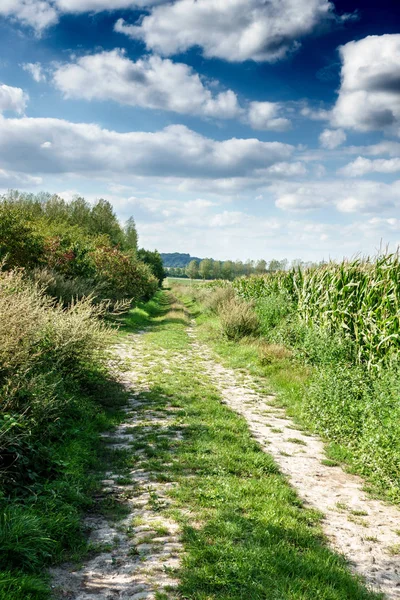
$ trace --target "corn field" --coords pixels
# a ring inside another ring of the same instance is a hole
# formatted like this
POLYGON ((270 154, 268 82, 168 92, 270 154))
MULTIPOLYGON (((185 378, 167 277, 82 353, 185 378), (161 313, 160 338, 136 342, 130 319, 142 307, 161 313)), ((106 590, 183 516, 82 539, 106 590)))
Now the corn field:
POLYGON ((400 348, 400 257, 397 253, 380 256, 374 259, 369 258, 343 262, 338 264, 332 262, 323 266, 306 270, 299 269, 262 276, 235 279, 233 285, 239 295, 248 300, 256 300, 273 294, 287 294, 293 302, 301 319, 308 323, 335 331, 341 331, 355 342, 359 361, 371 367, 380 364, 400 348))

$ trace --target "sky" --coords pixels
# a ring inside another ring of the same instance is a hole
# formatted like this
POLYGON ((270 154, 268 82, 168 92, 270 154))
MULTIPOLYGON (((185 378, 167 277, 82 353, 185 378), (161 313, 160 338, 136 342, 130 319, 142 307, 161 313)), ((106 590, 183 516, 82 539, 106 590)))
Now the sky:
POLYGON ((395 250, 400 241, 400 0, 165 0, 0 0, 0 193, 9 189, 56 193, 68 200, 76 196, 110 199, 121 222, 134 216, 142 246, 162 252, 183 252, 220 259, 298 259, 316 261, 376 253, 383 246, 395 250))

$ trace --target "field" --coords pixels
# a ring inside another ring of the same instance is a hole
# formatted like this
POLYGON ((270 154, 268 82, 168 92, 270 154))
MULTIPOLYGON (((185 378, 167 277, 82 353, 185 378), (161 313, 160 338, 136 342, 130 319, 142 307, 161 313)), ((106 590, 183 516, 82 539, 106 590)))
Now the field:
POLYGON ((133 218, 122 228, 107 201, 90 205, 80 198, 68 204, 58 197, 11 194, 0 199, 0 486, 0 600, 40 600, 88 597, 105 600, 111 595, 156 600, 262 600, 267 597, 276 600, 367 600, 381 598, 381 590, 394 599, 399 556, 398 509, 400 501, 399 310, 400 262, 396 256, 239 278, 231 282, 169 278, 162 288, 164 276, 160 254, 139 248, 133 218))

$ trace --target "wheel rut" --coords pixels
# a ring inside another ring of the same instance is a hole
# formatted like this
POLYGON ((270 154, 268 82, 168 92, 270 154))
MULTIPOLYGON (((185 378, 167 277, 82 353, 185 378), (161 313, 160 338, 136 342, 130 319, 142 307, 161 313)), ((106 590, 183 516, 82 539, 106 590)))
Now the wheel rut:
POLYGON ((192 342, 192 349, 201 359, 203 369, 215 385, 227 405, 246 419, 252 434, 264 451, 272 455, 279 466, 306 505, 323 513, 322 528, 331 546, 346 557, 353 572, 363 577, 371 590, 384 592, 389 599, 400 599, 400 511, 395 507, 369 497, 363 490, 363 481, 360 477, 344 472, 340 466, 325 466, 326 456, 322 440, 316 436, 301 432, 284 410, 276 406, 276 397, 258 392, 255 380, 249 375, 240 377, 238 373, 221 365, 208 347, 197 339, 193 322, 189 332, 192 342))

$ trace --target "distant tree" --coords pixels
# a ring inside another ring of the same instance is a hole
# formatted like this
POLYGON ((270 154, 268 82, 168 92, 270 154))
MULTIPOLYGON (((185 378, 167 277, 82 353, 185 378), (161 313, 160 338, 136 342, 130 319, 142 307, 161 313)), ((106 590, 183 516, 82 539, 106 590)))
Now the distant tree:
POLYGON ((205 259, 200 262, 199 268, 199 272, 200 276, 204 279, 210 279, 212 274, 213 267, 213 263, 212 259, 205 259))
POLYGON ((244 267, 244 273, 245 275, 249 275, 254 272, 254 261, 253 261, 249 259, 245 262, 244 267))
POLYGON ((267 266, 267 262, 263 259, 259 259, 255 265, 255 272, 258 274, 263 274, 266 272, 267 266))
POLYGON ((273 259, 269 262, 268 269, 271 272, 275 272, 281 270, 281 263, 280 261, 276 259, 273 259))
POLYGON ((162 260, 158 250, 152 251, 147 250, 143 249, 139 249, 137 253, 137 258, 149 266, 152 273, 157 279, 160 287, 166 275, 164 269, 162 260))
POLYGON ((232 261, 225 261, 222 263, 221 274, 222 278, 225 279, 229 280, 233 279, 234 273, 234 265, 232 261))
POLYGON ((219 279, 221 278, 222 270, 222 263, 219 261, 213 261, 213 267, 212 278, 215 279, 219 279))
POLYGON ((199 276, 199 265, 197 261, 192 259, 186 268, 186 272, 187 276, 191 279, 197 279, 199 276))
MULTIPOLYGON (((125 222, 124 233, 124 247, 135 252, 136 253, 138 249, 138 235, 135 222, 133 217, 131 217, 125 222)), ((161 255, 160 258, 161 260, 161 255)))

